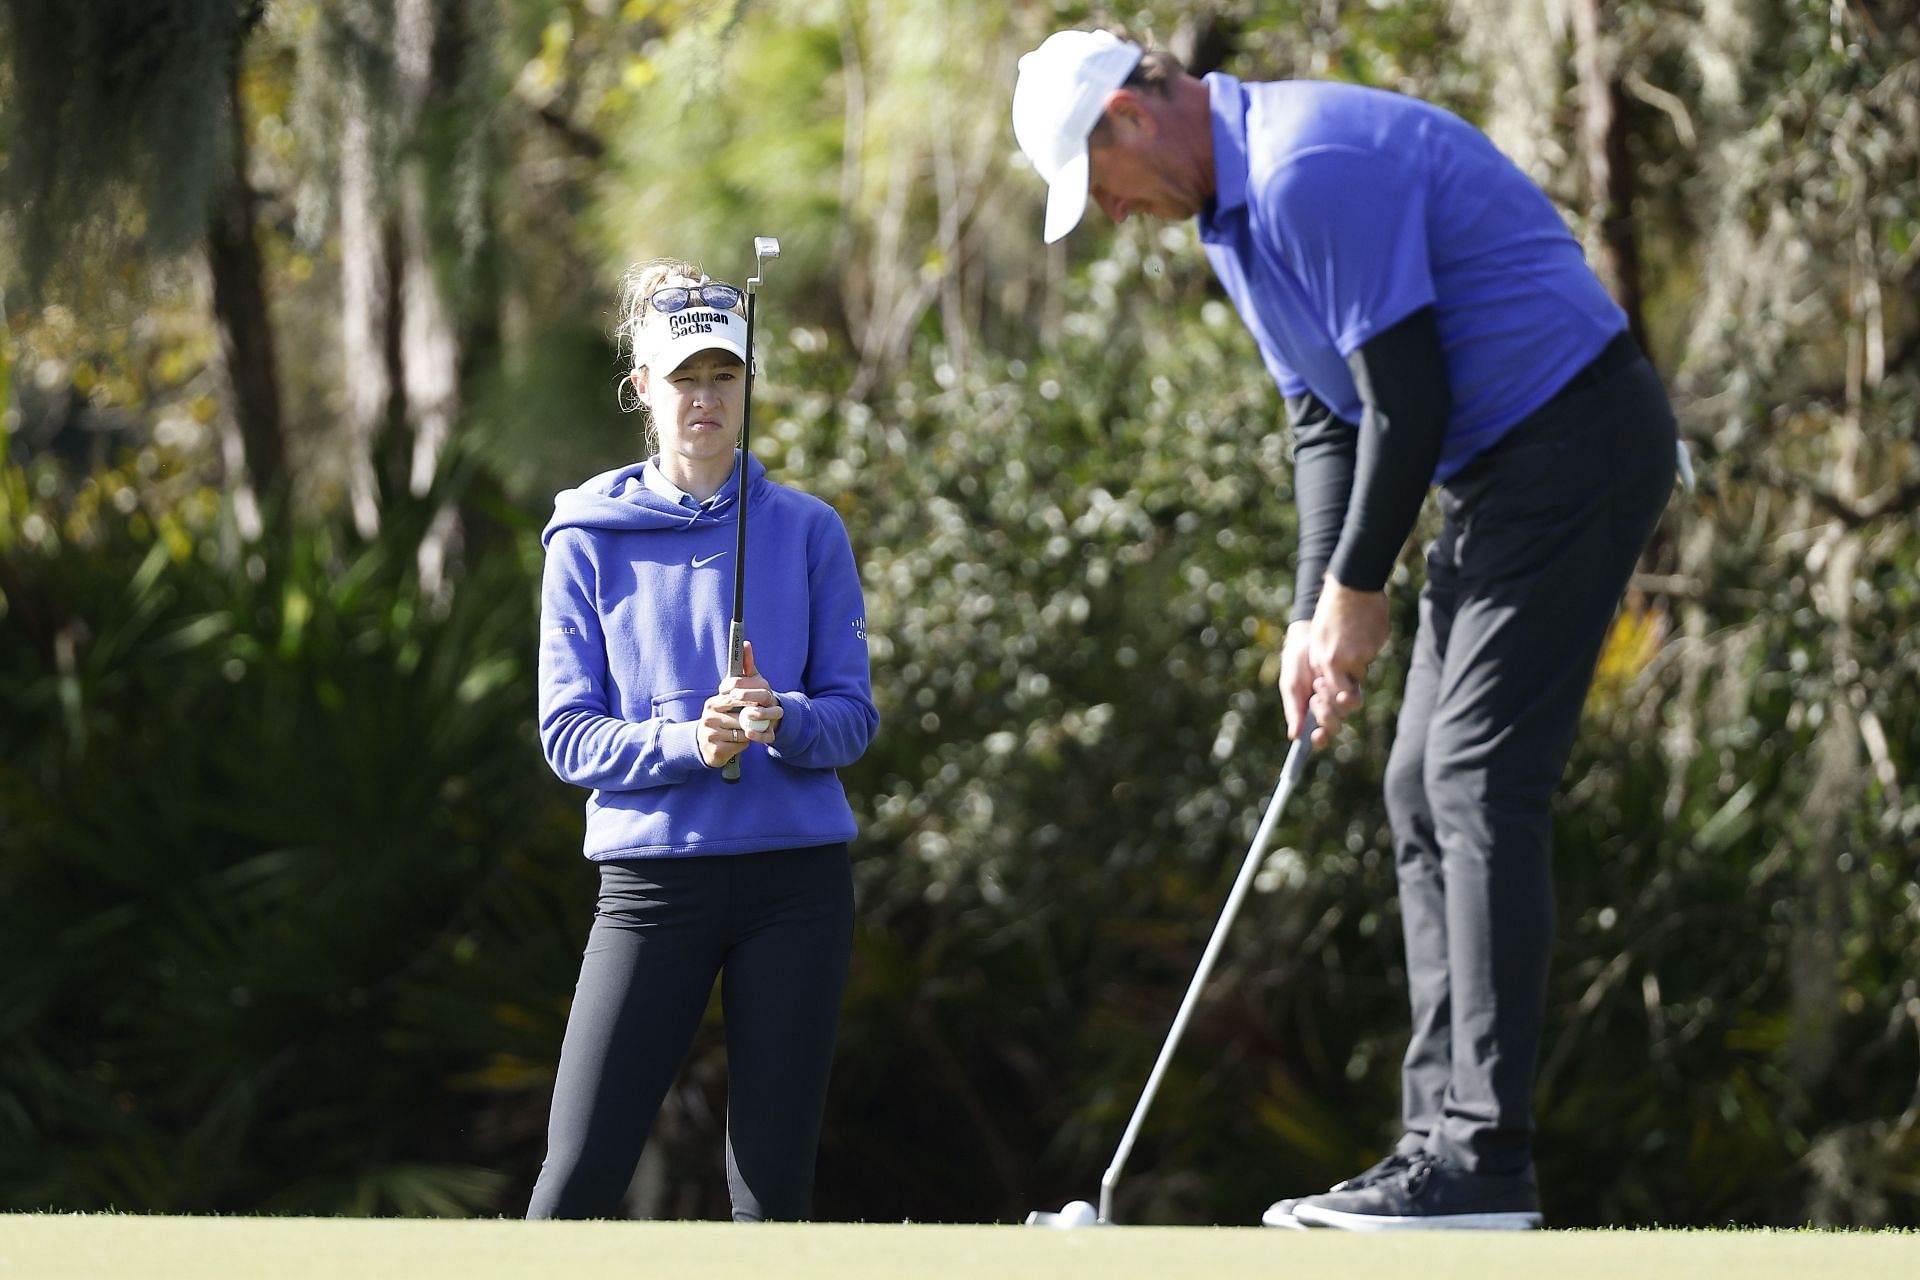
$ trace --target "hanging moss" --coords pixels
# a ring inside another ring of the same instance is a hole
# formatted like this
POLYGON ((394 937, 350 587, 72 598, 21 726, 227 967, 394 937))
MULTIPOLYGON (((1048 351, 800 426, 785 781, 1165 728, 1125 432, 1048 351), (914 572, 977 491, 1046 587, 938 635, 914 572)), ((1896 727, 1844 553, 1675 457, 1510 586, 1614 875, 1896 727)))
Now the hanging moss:
POLYGON ((224 168, 223 118, 235 41, 258 13, 254 0, 5 0, 4 15, 6 73, 10 82, 5 199, 17 221, 16 242, 28 284, 37 289, 71 263, 77 246, 95 241, 115 251, 174 252, 192 241, 206 225, 209 197, 224 168))

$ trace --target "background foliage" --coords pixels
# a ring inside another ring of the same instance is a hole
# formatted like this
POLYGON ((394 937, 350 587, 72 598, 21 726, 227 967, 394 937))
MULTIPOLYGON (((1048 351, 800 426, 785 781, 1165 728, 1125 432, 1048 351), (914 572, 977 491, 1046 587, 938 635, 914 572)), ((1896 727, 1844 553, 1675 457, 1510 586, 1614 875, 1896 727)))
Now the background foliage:
MULTIPOLYGON (((1541 1176, 1552 1222, 1920 1224, 1920 523, 1920 284, 1920 13, 1909 0, 1575 0, 1146 4, 1120 14, 1054 2, 451 0, 7 4, 0 11, 3 186, 0 517, 0 1206, 22 1208, 515 1215, 524 1208, 593 887, 579 850, 581 801, 540 766, 531 723, 536 534, 552 492, 639 450, 612 397, 611 287, 632 257, 682 252, 738 279, 754 233, 782 237, 761 310, 756 446, 774 474, 836 504, 862 558, 882 738, 845 780, 859 814, 860 925, 819 1185, 822 1217, 995 1220, 1090 1192, 1109 1157, 1275 778, 1285 736, 1270 689, 1292 582, 1289 470, 1277 399, 1185 227, 1090 224, 1054 250, 1038 245, 1040 191, 1004 126, 1013 59, 1053 27, 1120 17, 1208 70, 1343 78, 1428 96, 1480 122, 1556 196, 1632 309, 1674 391, 1702 483, 1673 504, 1608 648, 1558 814, 1559 938, 1539 1098, 1541 1176)), ((1119 1207, 1131 1220, 1248 1222, 1271 1199, 1352 1173, 1393 1140, 1406 999, 1380 782, 1405 640, 1384 658, 1369 709, 1300 794, 1133 1158, 1119 1207)), ((710 1019, 659 1122, 629 1201, 637 1214, 720 1215, 724 1056, 710 1019)), ((1411 553, 1392 586, 1403 638, 1418 577, 1411 553)))

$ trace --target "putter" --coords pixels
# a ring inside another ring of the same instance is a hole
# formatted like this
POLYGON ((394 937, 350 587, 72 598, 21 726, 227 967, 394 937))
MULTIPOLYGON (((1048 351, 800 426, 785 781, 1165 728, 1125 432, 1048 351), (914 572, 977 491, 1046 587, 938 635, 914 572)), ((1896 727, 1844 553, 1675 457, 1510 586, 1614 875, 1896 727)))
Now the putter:
MULTIPOLYGON (((765 261, 778 258, 780 254, 779 240, 774 237, 756 236, 753 243, 755 262, 754 275, 745 282, 746 304, 745 362, 748 381, 743 408, 739 447, 740 456, 736 477, 736 542, 732 611, 729 632, 729 676, 745 675, 744 651, 745 635, 744 625, 748 468, 753 375, 753 346, 756 294, 761 284, 765 261)), ((742 774, 737 754, 723 767, 722 776, 727 783, 738 783, 742 774)), ((756 718, 755 725, 763 723, 756 718)))
POLYGON ((1070 1202, 1058 1212, 1031 1211, 1025 1225, 1068 1229, 1080 1227, 1113 1225, 1113 1197, 1125 1163, 1198 998, 1245 895, 1263 859, 1268 842, 1291 793, 1306 767, 1316 722, 1310 711, 1284 762, 1276 788, 1144 1088, 1109 1167, 1103 1175, 1098 1209, 1082 1199, 1070 1202))

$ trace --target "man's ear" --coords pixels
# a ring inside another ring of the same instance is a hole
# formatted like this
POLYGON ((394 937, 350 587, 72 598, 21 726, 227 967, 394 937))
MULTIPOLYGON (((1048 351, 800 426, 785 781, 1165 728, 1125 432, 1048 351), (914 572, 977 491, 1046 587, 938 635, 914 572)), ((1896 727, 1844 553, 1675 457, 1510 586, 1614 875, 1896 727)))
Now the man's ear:
POLYGON ((1149 140, 1157 136, 1159 129, 1159 119, 1140 92, 1121 86, 1110 92, 1105 102, 1105 115, 1112 126, 1129 135, 1136 134, 1149 140))
POLYGON ((644 400, 647 392, 647 375, 645 367, 635 368, 629 375, 629 381, 638 396, 644 400))

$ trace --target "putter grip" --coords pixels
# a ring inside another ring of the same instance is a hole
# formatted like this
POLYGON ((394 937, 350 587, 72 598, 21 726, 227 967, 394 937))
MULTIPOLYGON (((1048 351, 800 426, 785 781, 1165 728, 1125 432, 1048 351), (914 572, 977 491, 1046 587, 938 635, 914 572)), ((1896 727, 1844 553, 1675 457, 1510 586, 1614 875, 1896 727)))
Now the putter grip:
MULTIPOLYGON (((736 620, 730 627, 729 640, 729 676, 744 676, 744 626, 736 620)), ((737 754, 722 767, 723 781, 736 785, 741 779, 741 768, 737 754)))
POLYGON ((1282 774, 1289 784, 1297 781, 1304 772, 1312 749, 1311 738, 1317 727, 1317 720, 1310 710, 1305 712, 1298 736, 1290 748, 1283 767, 1282 774))

